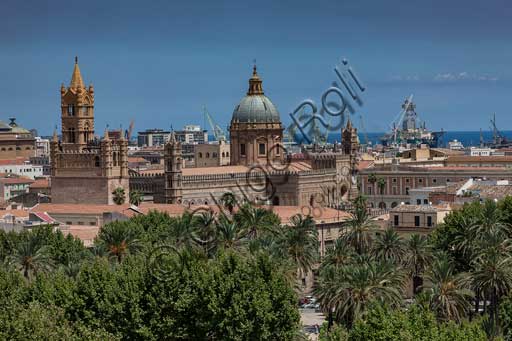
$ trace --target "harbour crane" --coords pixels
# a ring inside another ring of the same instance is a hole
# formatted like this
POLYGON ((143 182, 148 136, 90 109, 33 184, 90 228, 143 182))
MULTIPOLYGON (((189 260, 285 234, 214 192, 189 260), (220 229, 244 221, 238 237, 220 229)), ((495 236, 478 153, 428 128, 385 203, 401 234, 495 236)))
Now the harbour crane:
POLYGON ((368 146, 369 145, 369 141, 366 129, 364 123, 363 118, 361 114, 359 114, 360 124, 361 130, 363 134, 363 138, 364 136, 366 146, 368 146))
POLYGON ((221 127, 217 124, 215 122, 209 113, 206 107, 207 106, 203 106, 204 115, 206 119, 207 119, 212 130, 212 132, 216 141, 222 141, 220 140, 226 141, 226 135, 221 127))

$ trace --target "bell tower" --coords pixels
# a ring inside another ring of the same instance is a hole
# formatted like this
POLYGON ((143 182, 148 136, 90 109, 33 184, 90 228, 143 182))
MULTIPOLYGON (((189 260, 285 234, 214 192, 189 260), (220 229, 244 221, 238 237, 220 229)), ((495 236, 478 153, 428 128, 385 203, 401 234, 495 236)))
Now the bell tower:
POLYGON ((82 150, 94 137, 94 89, 91 83, 88 88, 85 87, 78 64, 78 58, 75 56, 75 63, 69 87, 65 87, 63 83, 61 86, 61 113, 62 135, 62 146, 63 150, 82 150))
POLYGON ((182 172, 181 168, 182 164, 182 152, 181 143, 176 140, 174 132, 172 132, 169 142, 166 144, 164 156, 165 164, 165 202, 172 204, 180 204, 182 200, 182 172))

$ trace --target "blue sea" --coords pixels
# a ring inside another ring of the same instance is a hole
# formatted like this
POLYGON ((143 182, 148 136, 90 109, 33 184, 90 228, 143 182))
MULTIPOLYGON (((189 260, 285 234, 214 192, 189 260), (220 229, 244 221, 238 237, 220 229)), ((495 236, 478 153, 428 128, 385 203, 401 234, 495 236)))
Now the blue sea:
MULTIPOLYGON (((442 143, 439 147, 447 147, 449 141, 457 140, 461 142, 465 147, 470 146, 478 146, 480 143, 480 131, 445 131, 442 143)), ((380 132, 372 132, 367 134, 368 140, 372 142, 373 145, 381 143, 380 138, 386 133, 380 132)), ((341 138, 340 133, 330 133, 328 136, 328 142, 332 143, 336 141, 340 142, 341 138)), ((483 131, 482 134, 483 134, 484 142, 492 142, 493 136, 492 131, 483 131)), ((512 141, 512 130, 507 130, 505 131, 499 131, 507 140, 512 141)), ((362 133, 359 133, 359 139, 362 143, 366 140, 362 133)), ((209 141, 214 141, 213 135, 209 135, 209 141)))
MULTIPOLYGON (((457 140, 461 142, 465 147, 470 146, 478 146, 480 143, 480 131, 445 131, 442 143, 439 147, 447 147, 449 141, 457 140)), ((374 145, 380 143, 380 139, 385 133, 373 133, 367 133, 368 139, 374 145)), ((492 142, 493 136, 492 131, 482 131, 484 142, 492 142)), ((335 141, 340 141, 340 134, 333 133, 335 134, 329 134, 328 141, 331 143, 335 141)), ((499 131, 507 140, 512 141, 512 131, 499 131)), ((365 140, 363 133, 359 133, 359 140, 363 143, 365 140)))

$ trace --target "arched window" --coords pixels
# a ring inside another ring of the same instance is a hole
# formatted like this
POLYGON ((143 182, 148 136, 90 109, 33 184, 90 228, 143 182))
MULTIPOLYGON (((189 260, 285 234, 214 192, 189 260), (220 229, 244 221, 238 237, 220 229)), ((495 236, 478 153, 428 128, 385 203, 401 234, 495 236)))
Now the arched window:
POLYGON ((202 152, 199 152, 198 154, 200 159, 201 158, 203 157, 202 152))
POLYGON ((222 154, 222 157, 225 157, 225 152, 222 152, 221 156, 222 154))
POLYGON ((206 154, 206 158, 209 158, 210 157, 210 153, 208 151, 206 154))

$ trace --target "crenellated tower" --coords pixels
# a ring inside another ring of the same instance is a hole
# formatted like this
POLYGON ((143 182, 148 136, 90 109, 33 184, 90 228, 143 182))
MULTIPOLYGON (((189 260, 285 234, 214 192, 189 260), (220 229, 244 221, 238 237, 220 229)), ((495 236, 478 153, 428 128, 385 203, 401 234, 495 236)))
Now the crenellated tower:
POLYGON ((165 166, 165 202, 173 204, 182 203, 182 186, 183 188, 182 179, 182 152, 181 143, 176 140, 174 132, 172 132, 169 141, 165 146, 165 152, 164 156, 165 166))
POLYGON ((62 141, 59 140, 55 129, 50 148, 51 170, 51 200, 55 203, 111 204, 113 204, 113 191, 119 187, 124 188, 127 202, 129 197, 128 152, 128 142, 121 133, 119 138, 110 136, 107 128, 102 139, 97 139, 94 135, 94 90, 92 86, 85 88, 76 58, 74 68, 69 88, 61 85, 61 107, 62 141))

